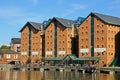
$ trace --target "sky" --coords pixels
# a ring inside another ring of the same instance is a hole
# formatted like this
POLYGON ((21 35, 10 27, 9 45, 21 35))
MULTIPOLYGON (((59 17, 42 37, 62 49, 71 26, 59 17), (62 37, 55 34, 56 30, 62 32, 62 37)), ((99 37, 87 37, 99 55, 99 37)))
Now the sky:
POLYGON ((3 45, 9 45, 11 40, 11 38, 20 38, 20 34, 19 30, 25 25, 27 21, 31 21, 41 23, 45 20, 48 20, 49 18, 58 17, 75 20, 78 17, 87 17, 87 14, 88 16, 90 12, 95 12, 109 15, 113 16, 120 17, 120 0, 0 0, 0 35, 0 46, 3 45))

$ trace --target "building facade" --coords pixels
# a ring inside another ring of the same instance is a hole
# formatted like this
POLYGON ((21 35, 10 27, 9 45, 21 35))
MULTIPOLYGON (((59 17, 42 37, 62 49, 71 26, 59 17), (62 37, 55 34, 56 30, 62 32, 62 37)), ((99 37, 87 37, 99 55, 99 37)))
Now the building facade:
POLYGON ((56 57, 58 58, 62 58, 69 54, 72 54, 72 50, 71 39, 72 25, 73 21, 71 20, 60 18, 54 17, 51 21, 47 26, 45 30, 45 58, 52 58, 56 57))
POLYGON ((34 22, 27 22, 21 30, 20 29, 21 35, 21 62, 22 64, 26 64, 29 58, 30 59, 31 63, 41 62, 42 56, 42 55, 44 51, 43 44, 44 46, 43 41, 43 34, 44 36, 43 32, 43 28, 42 24, 34 22))
POLYGON ((10 50, 0 50, 0 64, 10 64, 14 62, 15 65, 15 61, 16 62, 20 63, 21 57, 20 53, 10 50))
POLYGON ((119 43, 119 39, 120 35, 119 37, 120 27, 120 18, 115 17, 101 14, 97 13, 90 13, 86 18, 81 24, 79 27, 79 58, 83 57, 87 58, 92 57, 99 57, 100 59, 100 60, 97 64, 100 66, 108 66, 112 63, 116 56, 114 55, 118 55, 120 52, 119 48, 120 48, 118 44, 116 43, 119 43))
POLYGON ((11 41, 10 46, 10 50, 12 50, 16 52, 20 52, 20 38, 12 38, 11 41))

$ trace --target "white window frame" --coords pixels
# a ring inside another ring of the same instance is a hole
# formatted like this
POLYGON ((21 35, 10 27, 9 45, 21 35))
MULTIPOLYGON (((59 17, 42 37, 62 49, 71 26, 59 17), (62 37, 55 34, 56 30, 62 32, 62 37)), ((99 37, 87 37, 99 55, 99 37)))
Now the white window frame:
POLYGON ((11 55, 10 54, 6 54, 6 58, 9 59, 10 59, 11 55))

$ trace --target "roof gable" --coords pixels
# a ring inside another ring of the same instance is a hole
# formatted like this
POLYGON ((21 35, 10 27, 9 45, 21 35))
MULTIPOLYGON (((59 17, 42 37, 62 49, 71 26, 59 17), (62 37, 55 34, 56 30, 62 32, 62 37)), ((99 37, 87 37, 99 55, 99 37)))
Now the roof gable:
POLYGON ((60 22, 63 26, 68 27, 72 27, 72 25, 74 21, 72 20, 66 19, 55 17, 56 20, 60 22))
POLYGON ((11 41, 12 44, 20 44, 20 38, 12 38, 11 41))
POLYGON ((48 24, 45 28, 47 28, 52 22, 56 20, 57 21, 63 25, 64 27, 71 28, 74 21, 72 20, 66 19, 55 17, 53 17, 53 18, 48 24))
POLYGON ((81 23, 79 26, 90 16, 93 15, 99 19, 103 22, 108 24, 120 26, 120 18, 112 16, 101 14, 99 13, 91 12, 81 23))
POLYGON ((12 50, 8 50, 2 49, 4 50, 0 50, 0 54, 19 54, 19 53, 12 50))
POLYGON ((34 22, 27 22, 24 26, 19 32, 23 32, 21 31, 28 25, 30 25, 37 30, 40 30, 40 27, 42 24, 34 22))
POLYGON ((94 15, 98 18, 104 22, 108 24, 116 25, 120 26, 120 18, 112 16, 102 14, 98 13, 90 13, 94 15))

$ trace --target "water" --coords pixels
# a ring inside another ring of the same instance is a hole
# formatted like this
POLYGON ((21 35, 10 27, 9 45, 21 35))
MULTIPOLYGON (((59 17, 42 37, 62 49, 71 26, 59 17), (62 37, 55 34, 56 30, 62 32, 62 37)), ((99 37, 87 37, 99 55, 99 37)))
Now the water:
POLYGON ((56 71, 42 71, 44 72, 38 71, 6 71, 8 72, 4 71, 0 71, 0 80, 120 80, 120 74, 110 74, 96 73, 91 74, 87 73, 84 74, 79 72, 66 72, 62 71, 64 72, 56 71))

